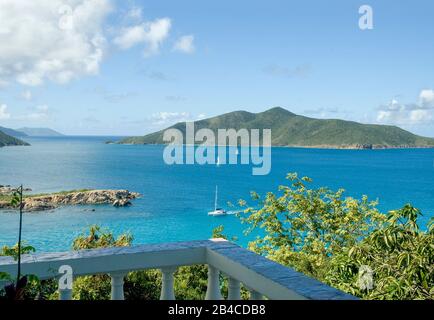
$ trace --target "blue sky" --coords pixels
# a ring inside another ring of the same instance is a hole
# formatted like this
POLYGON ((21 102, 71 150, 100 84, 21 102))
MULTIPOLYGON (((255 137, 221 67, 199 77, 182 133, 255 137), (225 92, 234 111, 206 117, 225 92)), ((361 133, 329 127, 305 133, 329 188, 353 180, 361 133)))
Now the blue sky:
POLYGON ((298 114, 321 118, 339 118, 369 123, 395 124, 419 134, 434 136, 434 1, 317 1, 195 1, 37 0, 30 5, 26 0, 0 0, 0 126, 16 128, 24 126, 53 128, 68 134, 87 135, 141 135, 167 126, 178 121, 198 119, 236 110, 259 112, 275 106, 280 106, 298 114), (367 4, 373 8, 374 30, 359 30, 359 6, 367 4), (70 28, 58 24, 73 21, 70 28))

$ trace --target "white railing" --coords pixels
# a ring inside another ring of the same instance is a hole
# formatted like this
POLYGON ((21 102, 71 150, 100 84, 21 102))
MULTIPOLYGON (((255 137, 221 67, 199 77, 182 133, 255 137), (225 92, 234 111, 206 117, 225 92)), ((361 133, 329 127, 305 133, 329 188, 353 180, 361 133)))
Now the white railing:
MULTIPOLYGON (((241 282, 250 292, 250 299, 255 300, 266 298, 279 300, 308 299, 322 300, 327 299, 356 299, 354 297, 274 262, 223 239, 212 239, 210 240, 135 246, 53 253, 22 255, 22 274, 32 274, 38 276, 42 280, 60 277, 58 271, 60 267, 66 265, 72 268, 74 277, 101 274, 109 274, 111 278, 111 300, 124 300, 124 278, 128 272, 149 269, 160 269, 162 273, 162 285, 160 299, 165 300, 174 300, 174 274, 179 266, 184 266, 202 264, 208 265, 208 283, 206 295, 207 300, 222 300, 220 284, 220 272, 228 278, 228 300, 240 300, 241 282)), ((17 267, 16 262, 10 257, 0 257, 0 272, 5 272, 15 278, 17 267)), ((59 299, 68 301, 72 296, 72 289, 59 289, 59 299)))

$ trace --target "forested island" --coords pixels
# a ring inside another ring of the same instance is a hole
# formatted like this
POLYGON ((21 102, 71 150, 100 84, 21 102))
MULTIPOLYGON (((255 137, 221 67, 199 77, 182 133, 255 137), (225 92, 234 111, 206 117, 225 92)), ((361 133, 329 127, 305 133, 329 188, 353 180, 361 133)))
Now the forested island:
MULTIPOLYGON (((281 107, 277 107, 260 113, 253 113, 245 111, 237 111, 206 119, 195 122, 195 131, 205 128, 211 129, 217 137, 217 129, 271 129, 271 146, 347 149, 374 149, 397 148, 434 148, 434 139, 416 135, 396 126, 366 124, 336 119, 318 119, 297 115, 281 107)), ((124 144, 164 144, 163 135, 166 129, 178 129, 185 134, 185 121, 160 131, 143 136, 126 138, 117 143, 124 144)))

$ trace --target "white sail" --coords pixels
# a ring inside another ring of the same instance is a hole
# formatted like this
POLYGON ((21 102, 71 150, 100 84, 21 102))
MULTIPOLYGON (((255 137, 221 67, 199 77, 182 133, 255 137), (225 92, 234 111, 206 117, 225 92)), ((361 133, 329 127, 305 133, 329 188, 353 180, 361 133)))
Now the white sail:
POLYGON ((215 211, 217 210, 218 202, 218 186, 216 185, 215 200, 215 211))
POLYGON ((215 198, 215 204, 214 211, 208 213, 209 216, 222 216, 227 215, 227 214, 226 210, 222 209, 223 208, 218 208, 218 185, 216 185, 215 198))

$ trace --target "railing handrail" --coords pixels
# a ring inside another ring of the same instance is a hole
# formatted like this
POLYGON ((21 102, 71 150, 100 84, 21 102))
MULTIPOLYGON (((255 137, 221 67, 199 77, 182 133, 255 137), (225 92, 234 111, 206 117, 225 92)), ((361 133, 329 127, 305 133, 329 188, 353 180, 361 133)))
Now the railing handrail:
MULTIPOLYGON (((133 246, 51 253, 29 254, 22 256, 22 274, 32 274, 37 276, 41 279, 55 278, 59 276, 58 270, 61 265, 71 265, 75 276, 115 273, 125 273, 133 271, 149 269, 161 269, 172 267, 202 264, 207 264, 219 270, 226 275, 241 282, 251 290, 257 291, 271 299, 346 299, 356 299, 354 297, 289 268, 283 266, 223 239, 193 241, 133 246)), ((0 257, 0 272, 5 272, 16 277, 16 262, 10 257, 0 257)))

